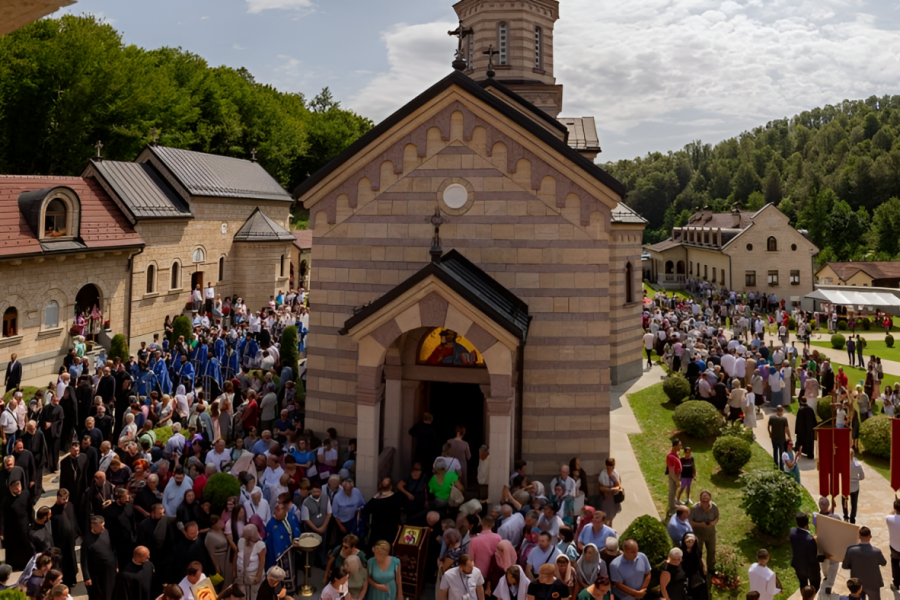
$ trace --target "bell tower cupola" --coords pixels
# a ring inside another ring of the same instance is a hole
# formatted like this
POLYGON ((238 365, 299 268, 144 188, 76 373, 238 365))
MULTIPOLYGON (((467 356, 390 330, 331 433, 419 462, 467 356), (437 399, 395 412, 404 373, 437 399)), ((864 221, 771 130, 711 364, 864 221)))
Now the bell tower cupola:
POLYGON ((464 71, 474 80, 486 80, 490 70, 494 73, 493 78, 555 118, 559 115, 562 105, 562 86, 556 84, 553 69, 553 28, 559 17, 559 2, 555 0, 461 0, 454 5, 463 32, 460 56, 456 59, 465 61, 464 71))

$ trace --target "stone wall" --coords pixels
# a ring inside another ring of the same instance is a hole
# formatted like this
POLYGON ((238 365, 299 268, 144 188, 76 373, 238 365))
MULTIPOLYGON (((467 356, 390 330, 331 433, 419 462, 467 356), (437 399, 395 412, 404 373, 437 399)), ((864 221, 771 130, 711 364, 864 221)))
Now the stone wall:
POLYGON ((643 226, 618 224, 613 224, 610 249, 610 300, 611 319, 610 348, 611 355, 610 378, 613 386, 641 376, 643 364, 641 360, 642 347, 641 340, 642 283, 641 261, 643 226), (628 263, 631 267, 631 299, 626 298, 626 276, 628 263))
MULTIPOLYGON (((202 271, 204 289, 212 281, 217 297, 237 294, 243 297, 249 308, 257 309, 268 302, 268 296, 276 292, 279 287, 286 289, 290 255, 287 243, 275 243, 280 248, 277 257, 267 250, 262 252, 271 267, 268 271, 260 261, 256 261, 257 271, 247 270, 238 273, 233 243, 234 236, 257 206, 268 216, 283 226, 289 229, 289 202, 257 201, 237 199, 191 198, 191 205, 195 219, 151 220, 139 221, 135 228, 147 243, 145 251, 135 258, 134 273, 131 345, 151 340, 154 333, 161 333, 166 315, 173 317, 182 313, 190 300, 191 278, 194 273, 202 271), (147 267, 155 265, 157 282, 153 292, 147 292, 147 267), (176 288, 171 286, 173 264, 179 264, 180 277, 176 288), (202 263, 193 263, 193 256, 196 249, 203 249, 205 259, 202 263), (281 254, 285 254, 286 271, 284 279, 278 276, 281 254), (219 261, 224 257, 224 276, 219 278, 219 261), (249 301, 248 296, 253 296, 254 304, 249 301), (262 304, 256 303, 264 296, 262 304)), ((249 256, 244 256, 243 264, 248 264, 249 256)))
POLYGON ((0 377, 4 377, 10 354, 15 353, 23 364, 23 379, 45 376, 51 377, 56 374, 64 356, 73 343, 69 331, 74 321, 75 300, 80 289, 87 284, 94 284, 100 292, 104 319, 109 319, 112 334, 124 332, 125 328, 125 298, 127 290, 129 256, 140 249, 130 251, 94 252, 72 255, 51 256, 0 262, 0 315, 13 306, 18 312, 18 336, 0 339, 0 355, 4 359, 0 366, 0 377), (44 325, 44 309, 50 301, 58 302, 58 327, 48 328, 44 325))

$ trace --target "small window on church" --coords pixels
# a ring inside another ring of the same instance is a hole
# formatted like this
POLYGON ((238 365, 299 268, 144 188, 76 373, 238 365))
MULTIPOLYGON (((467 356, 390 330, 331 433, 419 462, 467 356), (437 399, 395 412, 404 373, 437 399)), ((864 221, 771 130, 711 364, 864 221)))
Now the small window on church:
POLYGON ((539 27, 535 27, 535 69, 543 69, 542 54, 542 29, 539 27))
POLYGON ((497 49, 499 53, 497 64, 500 65, 508 65, 509 49, 509 28, 506 22, 498 24, 497 39, 497 49))
POLYGON ((61 199, 53 199, 47 205, 45 212, 45 223, 44 228, 45 232, 44 237, 59 237, 66 236, 67 232, 67 214, 66 205, 61 199))
POLYGON ((11 307, 6 309, 3 315, 2 334, 3 337, 12 337, 18 335, 17 316, 17 308, 11 307))
POLYGON ((57 302, 52 299, 44 308, 44 329, 53 329, 59 327, 59 306, 57 302))
POLYGON ((193 253, 192 259, 194 263, 201 263, 205 261, 205 251, 201 248, 197 248, 193 253))

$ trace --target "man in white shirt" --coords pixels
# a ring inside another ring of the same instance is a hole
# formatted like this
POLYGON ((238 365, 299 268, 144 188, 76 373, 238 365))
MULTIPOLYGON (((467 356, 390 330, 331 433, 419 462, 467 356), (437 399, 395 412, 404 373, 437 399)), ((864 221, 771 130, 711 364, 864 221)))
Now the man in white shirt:
POLYGON ((442 577, 438 596, 439 600, 484 600, 484 579, 480 570, 474 566, 474 562, 468 555, 464 554, 459 559, 458 566, 448 570, 442 577))
POLYGON ((212 314, 214 306, 215 294, 214 288, 212 283, 210 282, 207 287, 204 294, 205 302, 205 312, 212 314))
POLYGON ((566 497, 575 497, 576 490, 576 486, 574 478, 570 477, 570 467, 566 464, 562 464, 560 468, 560 475, 552 480, 548 492, 548 496, 553 493, 554 488, 557 484, 561 484, 564 489, 564 493, 566 497))
POLYGON ((643 335, 643 340, 645 351, 647 358, 647 364, 648 368, 652 367, 652 357, 651 357, 656 337, 653 333, 649 332, 643 335))
POLYGON ((514 512, 510 505, 504 504, 501 509, 501 513, 503 520, 498 530, 498 533, 502 539, 509 541, 514 548, 518 548, 522 541, 524 535, 525 521, 524 517, 518 512, 514 512))
POLYGON ((556 559, 561 553, 552 542, 552 537, 550 533, 546 531, 542 531, 539 535, 538 540, 538 546, 529 553, 526 566, 526 574, 529 579, 533 581, 537 578, 537 573, 541 566, 545 564, 555 564, 556 559))
POLYGON ((184 595, 182 600, 194 600, 194 596, 191 590, 191 586, 195 584, 206 577, 206 576, 203 572, 201 563, 194 561, 189 564, 187 568, 187 574, 178 585, 181 589, 184 595))
POLYGON ((775 595, 782 591, 776 585, 776 573, 767 567, 770 556, 767 550, 761 548, 757 553, 757 563, 753 565, 749 568, 749 589, 753 592, 758 592, 760 596, 759 600, 773 600, 775 595))
POLYGON ((733 370, 733 377, 738 379, 744 381, 746 377, 746 360, 744 357, 744 352, 739 350, 738 351, 738 356, 735 360, 733 370))
POLYGON ((218 472, 222 471, 222 465, 231 461, 231 453, 226 450, 226 445, 224 439, 217 439, 214 445, 214 450, 208 453, 206 460, 206 464, 211 464, 215 466, 218 472))
POLYGON ((4 455, 8 456, 13 454, 13 450, 18 430, 18 420, 15 411, 17 404, 15 400, 11 399, 8 405, 4 408, 0 414, 0 429, 2 429, 2 436, 4 447, 4 455))
POLYGON ((896 592, 900 586, 900 499, 895 499, 893 505, 894 510, 893 514, 887 515, 886 520, 889 535, 890 553, 890 560, 892 575, 892 579, 891 590, 896 592))
POLYGON ((735 377, 734 368, 735 362, 735 358, 730 349, 729 352, 721 357, 720 362, 722 368, 726 375, 730 378, 735 377))

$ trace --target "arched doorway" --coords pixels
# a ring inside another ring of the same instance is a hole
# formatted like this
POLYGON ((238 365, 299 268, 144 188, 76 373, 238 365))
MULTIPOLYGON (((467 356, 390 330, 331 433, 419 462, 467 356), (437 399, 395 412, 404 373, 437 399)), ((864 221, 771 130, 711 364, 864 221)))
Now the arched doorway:
POLYGON ((671 261, 666 261, 665 266, 665 274, 670 275, 674 273, 674 265, 673 261, 669 260, 671 261))
POLYGON ((677 264, 677 274, 680 275, 684 275, 685 273, 685 262, 680 260, 677 264))
POLYGON ((95 341, 104 325, 102 298, 99 288, 93 284, 87 284, 80 289, 76 295, 74 311, 75 315, 81 315, 85 320, 85 335, 88 340, 95 341))

